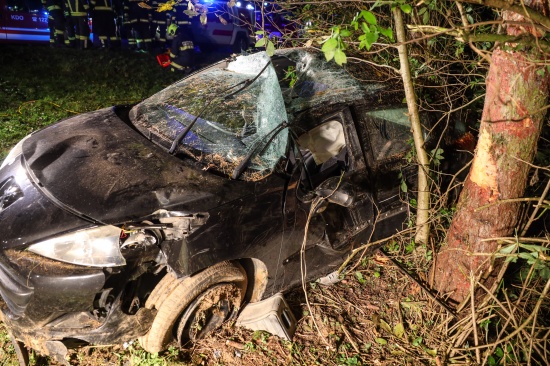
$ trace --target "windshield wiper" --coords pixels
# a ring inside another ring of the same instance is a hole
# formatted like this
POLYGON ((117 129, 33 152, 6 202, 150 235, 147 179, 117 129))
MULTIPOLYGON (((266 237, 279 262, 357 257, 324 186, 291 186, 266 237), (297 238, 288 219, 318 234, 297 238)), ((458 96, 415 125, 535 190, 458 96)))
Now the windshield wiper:
POLYGON ((258 141, 256 144, 233 171, 231 177, 233 179, 237 179, 244 171, 248 165, 252 157, 259 151, 260 154, 264 152, 278 134, 283 130, 289 126, 288 122, 283 121, 273 129, 267 134, 260 139, 258 141), (268 141, 264 143, 265 139, 269 137, 268 141))
POLYGON ((226 95, 222 98, 214 98, 207 102, 207 103, 188 126, 180 133, 176 137, 172 143, 171 147, 168 152, 173 155, 176 151, 178 146, 183 140, 197 121, 211 104, 215 101, 219 102, 219 101, 228 99, 247 88, 255 81, 256 81, 267 68, 271 63, 270 59, 266 64, 261 70, 255 77, 251 79, 247 79, 227 88, 228 89, 223 90, 222 93, 232 89, 240 85, 244 85, 236 91, 226 95))

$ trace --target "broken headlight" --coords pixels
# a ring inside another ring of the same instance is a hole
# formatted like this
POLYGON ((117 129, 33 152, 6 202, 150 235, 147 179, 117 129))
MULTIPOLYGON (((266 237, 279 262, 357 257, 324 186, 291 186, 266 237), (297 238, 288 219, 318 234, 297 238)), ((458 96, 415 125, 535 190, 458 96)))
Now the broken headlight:
POLYGON ((97 267, 110 267, 121 266, 127 264, 121 253, 119 242, 121 229, 117 227, 108 225, 79 231, 49 239, 29 246, 27 250, 51 259, 78 265, 97 267))

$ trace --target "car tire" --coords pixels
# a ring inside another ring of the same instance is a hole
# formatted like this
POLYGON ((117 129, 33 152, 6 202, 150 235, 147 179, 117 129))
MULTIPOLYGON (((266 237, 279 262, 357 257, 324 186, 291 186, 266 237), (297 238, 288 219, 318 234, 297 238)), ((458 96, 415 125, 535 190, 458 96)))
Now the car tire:
POLYGON ((239 54, 247 50, 249 46, 249 43, 246 36, 243 34, 238 34, 233 45, 233 52, 239 54))
POLYGON ((236 315, 245 295, 247 284, 246 272, 239 264, 228 262, 222 262, 206 269, 193 276, 179 279, 170 273, 166 274, 152 292, 146 302, 145 307, 158 310, 149 332, 138 339, 143 349, 151 353, 161 352, 172 340, 177 339, 180 345, 202 338, 211 331, 221 326, 222 322, 236 315))

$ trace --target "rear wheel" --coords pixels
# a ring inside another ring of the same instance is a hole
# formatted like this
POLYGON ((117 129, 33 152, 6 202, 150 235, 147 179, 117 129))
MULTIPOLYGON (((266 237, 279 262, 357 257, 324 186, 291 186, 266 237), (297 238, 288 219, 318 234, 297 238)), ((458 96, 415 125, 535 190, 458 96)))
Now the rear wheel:
POLYGON ((178 279, 168 272, 154 289, 146 302, 146 308, 157 308, 157 313, 149 332, 140 338, 139 342, 146 351, 153 353, 162 351, 173 339, 177 339, 180 345, 202 338, 215 329, 219 328, 224 321, 235 316, 244 298, 246 292, 247 282, 245 271, 240 265, 228 262, 221 262, 191 277, 178 279))

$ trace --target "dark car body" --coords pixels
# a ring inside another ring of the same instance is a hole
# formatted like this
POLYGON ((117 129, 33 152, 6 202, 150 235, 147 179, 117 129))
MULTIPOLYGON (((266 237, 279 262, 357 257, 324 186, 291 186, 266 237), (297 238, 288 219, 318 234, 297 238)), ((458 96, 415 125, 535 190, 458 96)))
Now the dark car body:
POLYGON ((401 179, 410 179, 403 157, 410 148, 408 118, 399 98, 382 86, 362 84, 337 65, 325 61, 322 53, 306 49, 279 50, 271 59, 263 52, 222 62, 195 73, 137 105, 108 108, 70 118, 29 135, 13 149, 0 168, 0 284, 3 319, 15 338, 45 354, 58 355, 61 348, 81 343, 109 344, 135 339, 147 332, 156 312, 142 305, 166 272, 184 279, 220 262, 240 262, 249 277, 247 301, 255 302, 308 280, 318 278, 336 270, 355 246, 400 231, 409 211, 400 194, 401 179), (287 78, 289 69, 295 73, 295 79, 287 78), (313 203, 318 208, 309 214, 313 203))

